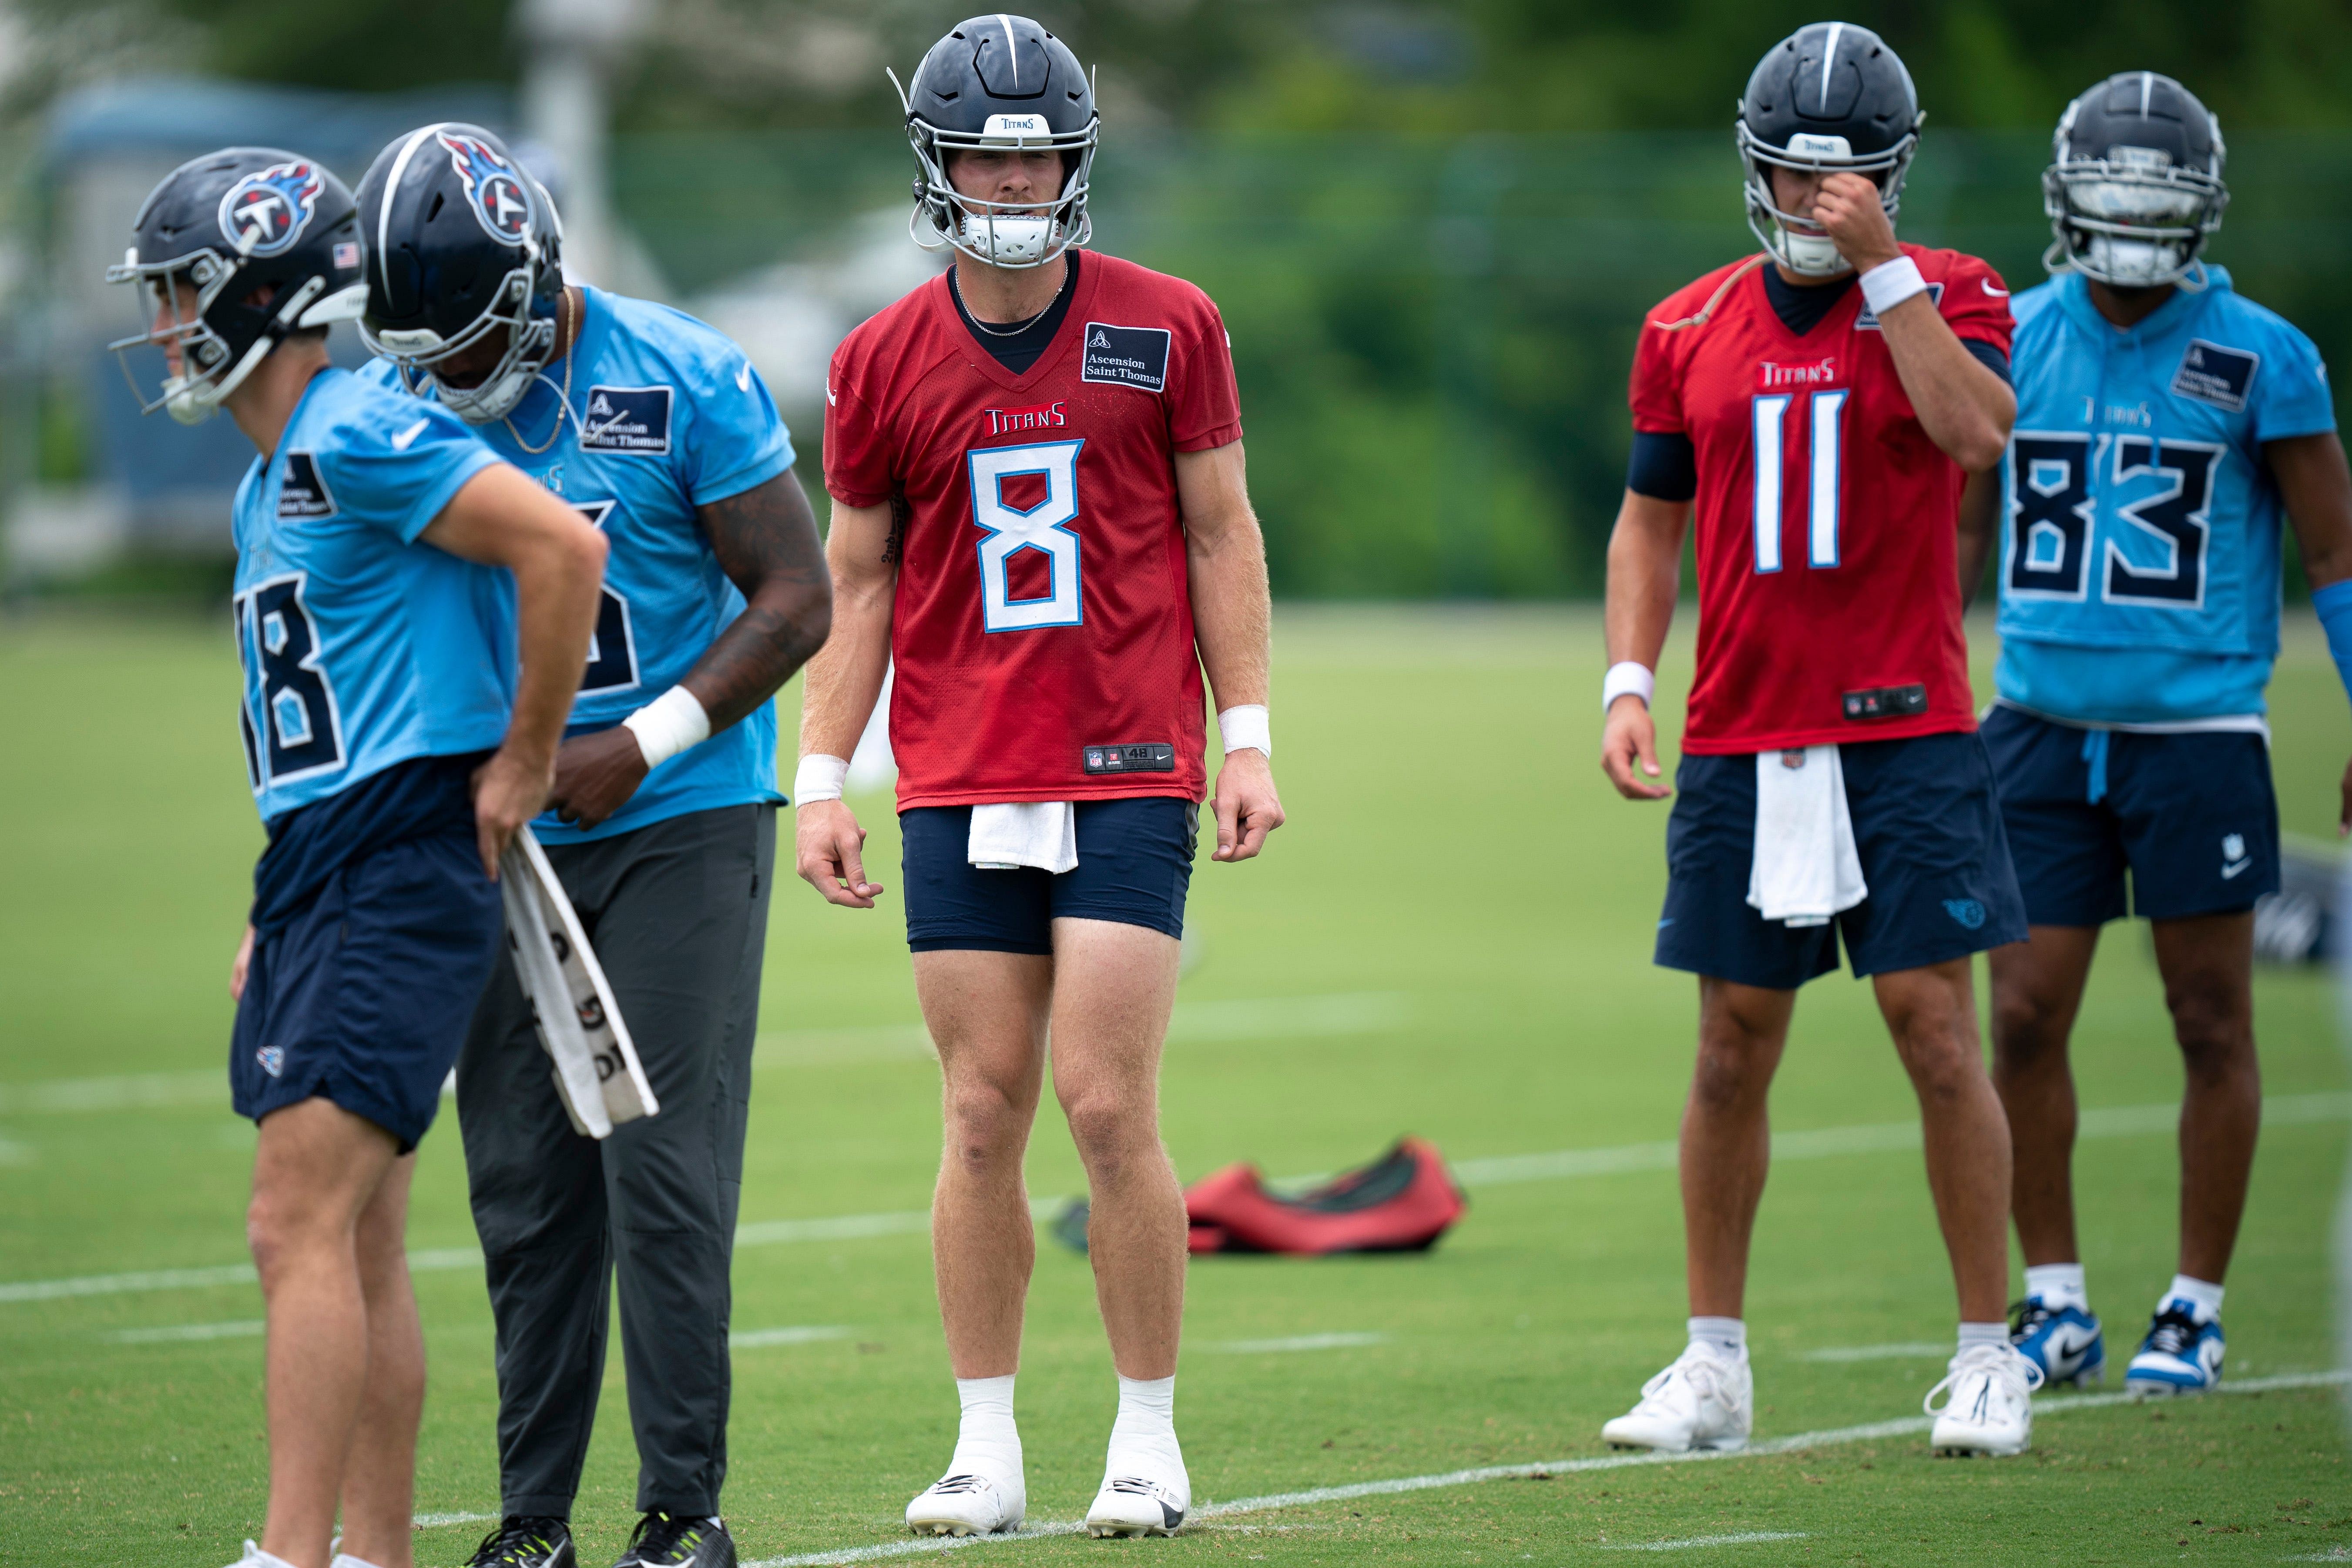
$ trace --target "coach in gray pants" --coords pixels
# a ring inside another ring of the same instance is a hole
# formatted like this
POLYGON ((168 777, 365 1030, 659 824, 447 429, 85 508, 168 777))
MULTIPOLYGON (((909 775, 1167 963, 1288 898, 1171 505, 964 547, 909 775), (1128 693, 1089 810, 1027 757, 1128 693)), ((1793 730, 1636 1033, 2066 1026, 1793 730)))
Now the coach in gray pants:
POLYGON ((370 371, 473 421, 485 443, 589 517, 611 542, 596 628, 539 834, 599 956, 660 1109, 595 1141, 571 1127, 511 966, 502 964, 480 1000, 458 1068, 458 1109, 498 1336, 502 1517, 474 1553, 476 1568, 576 1568, 568 1520, 593 1422, 616 1275, 642 1519, 615 1568, 734 1568, 734 1545, 719 1517, 729 1402, 730 1262, 738 1206, 777 807, 773 693, 826 637, 831 587, 787 430, 742 351, 699 321, 663 307, 562 282, 552 205, 493 133, 476 126, 441 123, 415 131, 385 148, 360 188, 361 232, 373 237, 365 337, 384 359, 370 371))

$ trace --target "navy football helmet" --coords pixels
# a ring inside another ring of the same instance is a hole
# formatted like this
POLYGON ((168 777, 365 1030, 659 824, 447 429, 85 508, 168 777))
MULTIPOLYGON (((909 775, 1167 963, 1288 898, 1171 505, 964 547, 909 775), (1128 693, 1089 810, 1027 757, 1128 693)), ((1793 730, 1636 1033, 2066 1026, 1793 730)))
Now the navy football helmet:
POLYGON ((444 121, 411 132, 383 148, 363 178, 358 195, 362 228, 371 245, 362 337, 371 351, 393 361, 413 392, 430 380, 440 404, 470 423, 488 423, 509 414, 552 356, 562 289, 560 220, 546 192, 492 132, 474 125, 444 121), (458 388, 441 379, 435 367, 504 331, 500 360, 478 385, 458 388))
POLYGON ((2229 197, 2223 176, 2225 148, 2218 119, 2179 82, 2158 73, 2134 71, 2116 74, 2077 98, 2065 109, 2053 135, 2053 162, 2042 175, 2044 205, 2056 237, 2043 261, 2053 271, 2068 268, 2114 287, 2145 288, 2179 282, 2195 269, 2201 286, 2200 251, 2206 237, 2219 228, 2229 197))
POLYGON ((1021 268, 1041 266, 1090 237, 1087 198, 1099 122, 1090 79, 1068 47, 1032 19, 998 14, 975 17, 958 26, 928 52, 908 86, 898 87, 919 172, 912 188, 917 205, 908 226, 926 218, 938 237, 959 251, 992 266, 1021 268), (1046 207, 987 201, 958 195, 946 174, 947 158, 954 150, 1047 148, 1061 152, 1066 174, 1059 195, 1046 207))
POLYGON ((182 424, 201 424, 290 332, 358 318, 365 295, 353 200, 347 187, 322 165, 292 153, 267 148, 229 148, 190 161, 173 172, 150 193, 134 220, 134 244, 106 274, 108 282, 137 285, 142 331, 110 343, 144 415, 162 406, 182 424), (159 349, 163 363, 152 396, 131 361, 133 351, 159 349))
POLYGON ((1894 218, 1923 119, 1910 75, 1899 58, 1874 31, 1858 26, 1831 21, 1808 25, 1775 47, 1758 63, 1739 103, 1736 139, 1744 165, 1747 215, 1750 228, 1774 258, 1798 274, 1830 278, 1849 268, 1828 237, 1810 219, 1779 210, 1773 197, 1769 171, 1774 166, 1810 172, 1847 172, 1865 175, 1877 184, 1887 216, 1894 218))

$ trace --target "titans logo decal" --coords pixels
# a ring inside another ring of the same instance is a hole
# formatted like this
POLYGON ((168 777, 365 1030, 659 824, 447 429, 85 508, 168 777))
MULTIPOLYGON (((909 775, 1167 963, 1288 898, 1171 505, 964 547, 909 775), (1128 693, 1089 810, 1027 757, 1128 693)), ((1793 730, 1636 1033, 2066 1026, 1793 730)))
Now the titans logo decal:
POLYGON ((270 257, 286 251, 298 241, 314 215, 323 183, 317 166, 308 162, 292 162, 266 168, 242 177, 224 195, 217 216, 221 227, 246 257, 270 257))
POLYGON ((439 142, 448 150, 477 217, 487 232, 504 244, 519 246, 524 244, 532 214, 530 184, 510 163, 479 138, 446 130, 438 134, 439 142))

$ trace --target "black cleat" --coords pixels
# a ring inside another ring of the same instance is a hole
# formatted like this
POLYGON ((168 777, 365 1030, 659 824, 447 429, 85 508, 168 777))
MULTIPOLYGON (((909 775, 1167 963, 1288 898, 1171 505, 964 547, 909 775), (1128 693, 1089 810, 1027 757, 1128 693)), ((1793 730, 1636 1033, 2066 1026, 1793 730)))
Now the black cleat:
POLYGON ((706 1517, 650 1512, 642 1517, 625 1550, 616 1561, 614 1568, 736 1568, 738 1558, 733 1542, 723 1523, 706 1517))
POLYGON ((507 1516, 481 1540, 467 1568, 576 1568, 577 1558, 566 1520, 552 1517, 507 1516))

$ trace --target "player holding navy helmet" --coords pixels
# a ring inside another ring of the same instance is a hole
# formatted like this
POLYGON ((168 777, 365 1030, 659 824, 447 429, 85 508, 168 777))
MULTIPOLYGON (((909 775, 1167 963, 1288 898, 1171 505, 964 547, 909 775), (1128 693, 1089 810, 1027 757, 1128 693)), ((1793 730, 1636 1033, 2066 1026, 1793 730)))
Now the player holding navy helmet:
POLYGON ((960 1534, 1014 1528, 1026 1503, 1012 1398, 1034 1238, 1020 1169, 1041 1089, 1050 1018, 1054 1083, 1089 1176, 1091 1262, 1121 1388, 1103 1483, 1087 1517, 1097 1535, 1172 1532, 1191 1502, 1171 1409, 1187 1245, 1182 1199, 1156 1128, 1158 1063, 1172 998, 1203 775, 1202 666, 1215 691, 1226 756, 1213 800, 1220 861, 1251 858, 1282 818, 1267 760, 1267 594, 1262 538, 1248 503, 1231 353, 1216 308, 1191 284, 1082 249, 1097 121, 1089 81, 1068 47, 1026 17, 985 15, 956 26, 929 51, 906 89, 907 128, 919 165, 913 224, 958 254, 954 268, 856 329, 836 353, 829 377, 825 467, 835 507, 827 552, 842 597, 835 638, 810 666, 802 735, 798 868, 830 901, 870 909, 882 889, 864 877, 861 827, 839 797, 846 763, 896 658, 889 733, 897 757, 909 939, 919 994, 944 1069, 948 1129, 931 1226, 941 1309, 963 1413, 949 1471, 906 1510, 913 1530, 960 1534))
POLYGON ((2140 70, 2099 82, 2063 111, 2042 189, 2054 230, 2050 281, 2015 299, 2018 421, 2000 474, 1972 481, 1963 580, 1975 584, 2000 517, 2000 700, 1984 722, 2032 929, 2029 942, 1992 954, 1997 1077, 2015 1140, 2015 1217, 2028 1268, 2015 1338, 2053 1380, 2097 1381, 2106 1359, 2077 1248, 2068 1171, 2076 1115, 2066 1044, 2103 923, 2129 912, 2148 918, 2186 1072, 2179 1268, 2126 1375, 2135 1392, 2201 1392, 2219 1382, 2224 1346, 2218 1311, 2253 1159, 2261 1098, 2251 998, 2252 904, 2279 885, 2277 815, 2269 768, 2263 695, 2279 640, 2282 513, 2292 522, 2338 662, 2352 664, 2352 492, 2321 359, 2305 335, 2233 290, 2227 271, 2201 258, 2228 199, 2217 120, 2178 81, 2140 70))
POLYGON ((528 1002, 509 965, 492 977, 458 1068, 461 1127, 499 1337, 502 1521, 482 1542, 477 1563, 563 1567, 573 1556, 567 1526, 597 1398, 615 1273, 643 1517, 622 1563, 730 1568, 736 1556, 718 1508, 726 1463, 730 1276, 774 848, 774 693, 826 636, 830 587, 787 430, 744 353, 702 323, 664 307, 562 281, 558 219, 546 194, 488 131, 447 122, 419 128, 385 147, 362 184, 359 206, 372 242, 364 336, 383 358, 373 374, 475 422, 491 447, 597 525, 611 543, 596 626, 540 837, 594 942, 662 1110, 599 1141, 579 1132, 551 1093, 528 1002))
POLYGON ((1868 29, 1832 22, 1805 26, 1766 54, 1742 96, 1738 128, 1750 222, 1766 251, 1710 274, 1663 301, 1642 328, 1632 378, 1633 461, 1610 550, 1603 767, 1627 798, 1662 799, 1648 700, 1678 590, 1682 545, 1696 507, 1701 626, 1667 847, 1670 874, 1655 961, 1700 975, 1699 1058, 1681 1136, 1691 1311, 1689 1346, 1604 1433, 1618 1444, 1674 1450, 1742 1446, 1751 1426, 1752 1388, 1741 1318, 1748 1241, 1768 1163, 1766 1098, 1801 984, 1835 967, 1841 936, 1857 975, 1866 974, 1922 1105, 1928 1177, 1958 1287, 1961 1330, 1931 1438, 1937 1451, 2017 1453, 2028 1441, 2032 1367, 2010 1347, 2004 1322, 2008 1134, 1979 1056, 1969 955, 2023 936, 2025 926, 1970 700, 1956 565, 1955 512, 1965 473, 1997 462, 2011 422, 2008 294, 1977 258, 1897 242, 1893 225, 1921 117, 1904 64, 1868 29))
POLYGON ((425 1360, 403 1244, 413 1161, 500 938, 498 855, 545 799, 576 666, 590 636, 603 541, 447 417, 330 365, 327 325, 360 314, 362 254, 348 188, 314 161, 275 150, 237 147, 184 163, 152 192, 137 217, 135 246, 108 278, 138 287, 147 330, 115 345, 122 353, 159 348, 163 368, 142 403, 192 424, 224 407, 260 452, 236 495, 234 628, 245 679, 237 719, 249 782, 269 834, 230 989, 238 1001, 229 1068, 236 1109, 260 1123, 248 1231, 267 1301, 270 1500, 260 1544, 247 1543, 247 1568, 326 1568, 340 1503, 343 1546, 337 1566, 409 1562, 415 1453, 425 1360))

